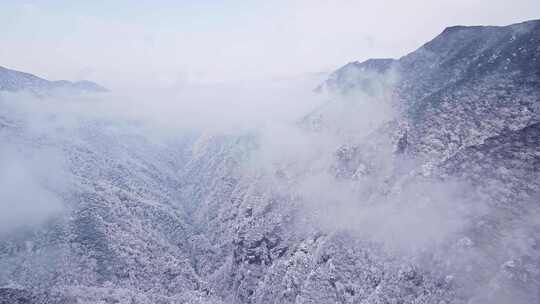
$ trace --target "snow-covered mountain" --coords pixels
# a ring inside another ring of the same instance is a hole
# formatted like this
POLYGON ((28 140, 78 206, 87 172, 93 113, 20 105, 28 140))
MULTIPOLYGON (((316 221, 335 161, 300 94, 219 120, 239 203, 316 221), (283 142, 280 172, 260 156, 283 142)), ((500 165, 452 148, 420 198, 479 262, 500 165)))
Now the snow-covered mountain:
POLYGON ((318 90, 329 94, 328 102, 285 131, 240 136, 184 134, 155 142, 138 131, 138 126, 99 119, 84 120, 74 127, 43 130, 7 111, 0 113, 0 140, 13 152, 12 159, 38 164, 51 162, 46 155, 62 155, 63 165, 54 167, 64 175, 63 182, 51 180, 48 167, 28 166, 42 189, 64 203, 64 207, 36 226, 0 229, 0 303, 439 303, 539 303, 540 293, 540 20, 502 27, 451 27, 414 52, 396 60, 380 59, 348 64, 334 73, 318 90))
POLYGON ((21 91, 28 91, 41 94, 53 91, 59 90, 71 92, 104 92, 108 90, 93 82, 85 80, 73 82, 65 80, 51 81, 35 76, 35 75, 10 69, 0 66, 0 91, 8 91, 12 92, 21 91))

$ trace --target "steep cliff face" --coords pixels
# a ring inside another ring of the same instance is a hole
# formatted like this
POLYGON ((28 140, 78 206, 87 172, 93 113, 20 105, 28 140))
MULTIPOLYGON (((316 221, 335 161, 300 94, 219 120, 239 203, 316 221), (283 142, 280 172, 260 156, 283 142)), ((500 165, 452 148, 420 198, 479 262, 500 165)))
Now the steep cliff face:
POLYGON ((34 302, 135 303, 537 303, 540 299, 540 204, 540 21, 534 21, 503 27, 452 27, 411 54, 396 60, 386 59, 349 64, 336 72, 318 89, 330 92, 331 100, 285 131, 239 136, 181 136, 154 142, 134 128, 108 121, 88 121, 51 133, 35 131, 25 122, 7 113, 0 113, 0 138, 11 150, 24 151, 22 158, 44 157, 46 149, 58 149, 65 158, 64 172, 70 182, 59 186, 44 179, 45 188, 64 202, 65 208, 37 227, 21 227, 0 233, 0 298, 4 301, 34 302), (287 134, 288 140, 276 139, 277 134, 287 134))

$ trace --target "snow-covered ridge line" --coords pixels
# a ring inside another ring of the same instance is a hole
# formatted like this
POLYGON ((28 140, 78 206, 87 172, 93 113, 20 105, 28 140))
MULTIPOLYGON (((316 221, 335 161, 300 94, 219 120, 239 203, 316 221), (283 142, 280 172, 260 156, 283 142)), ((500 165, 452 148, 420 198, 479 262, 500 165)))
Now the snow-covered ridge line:
POLYGON ((63 90, 77 92, 105 92, 109 90, 96 83, 87 80, 75 81, 60 80, 54 81, 47 80, 29 73, 13 70, 0 66, 0 91, 8 91, 12 92, 23 91, 29 91, 35 93, 46 93, 55 90, 63 90))

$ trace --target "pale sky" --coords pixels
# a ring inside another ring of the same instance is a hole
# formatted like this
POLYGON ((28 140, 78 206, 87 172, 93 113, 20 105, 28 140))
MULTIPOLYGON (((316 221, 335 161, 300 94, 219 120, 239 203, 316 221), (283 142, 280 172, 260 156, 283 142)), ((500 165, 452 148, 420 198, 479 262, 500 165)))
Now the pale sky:
POLYGON ((540 0, 390 0, 368 1, 277 0, 273 1, 206 0, 84 1, 57 0, 14 1, 0 0, 0 18, 2 25, 0 32, 0 66, 26 71, 51 79, 90 79, 112 88, 135 86, 164 87, 193 83, 210 83, 254 79, 285 78, 312 73, 329 72, 351 61, 377 57, 399 57, 415 49, 441 32, 445 27, 453 25, 504 25, 540 17, 540 0))

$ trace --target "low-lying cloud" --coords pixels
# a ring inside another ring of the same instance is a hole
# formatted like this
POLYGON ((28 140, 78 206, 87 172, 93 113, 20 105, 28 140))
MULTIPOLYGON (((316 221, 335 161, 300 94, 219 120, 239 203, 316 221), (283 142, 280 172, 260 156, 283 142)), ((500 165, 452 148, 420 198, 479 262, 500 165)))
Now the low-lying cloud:
MULTIPOLYGON (((66 157, 65 152, 43 146, 60 144, 69 146, 85 140, 78 129, 114 130, 114 134, 142 136, 149 141, 167 144, 167 140, 191 134, 195 136, 251 137, 254 145, 240 171, 244 178, 256 175, 265 177, 264 191, 279 192, 285 197, 299 198, 293 203, 312 226, 329 234, 345 231, 360 239, 379 244, 397 255, 412 257, 428 252, 446 259, 445 248, 462 245, 467 251, 474 246, 467 233, 477 220, 490 212, 489 206, 471 185, 464 184, 460 181, 444 180, 423 176, 416 160, 405 155, 396 155, 395 139, 381 129, 389 128, 400 118, 389 92, 392 81, 384 82, 369 94, 358 92, 344 96, 313 94, 313 85, 295 81, 286 83, 225 85, 184 88, 167 92, 133 92, 96 95, 34 97, 25 93, 0 95, 0 134, 5 140, 0 155, 0 232, 8 232, 25 226, 42 224, 65 210, 66 204, 59 195, 69 182, 62 164, 66 157), (1 124, 3 118, 10 123, 1 124)), ((449 257, 455 267, 466 267, 484 252, 475 248, 465 254, 449 257)), ((466 283, 467 273, 460 269, 455 271, 466 283)), ((505 252, 506 243, 493 245, 505 252)), ((475 288, 486 282, 476 282, 470 285, 475 288)), ((124 136, 115 136, 120 145, 124 136)))
POLYGON ((32 155, 26 151, 20 151, 28 147, 22 147, 18 149, 2 147, 0 153, 0 233, 10 232, 20 228, 26 228, 41 224, 63 211, 65 207, 57 192, 60 181, 61 169, 52 155, 45 151, 32 155))

